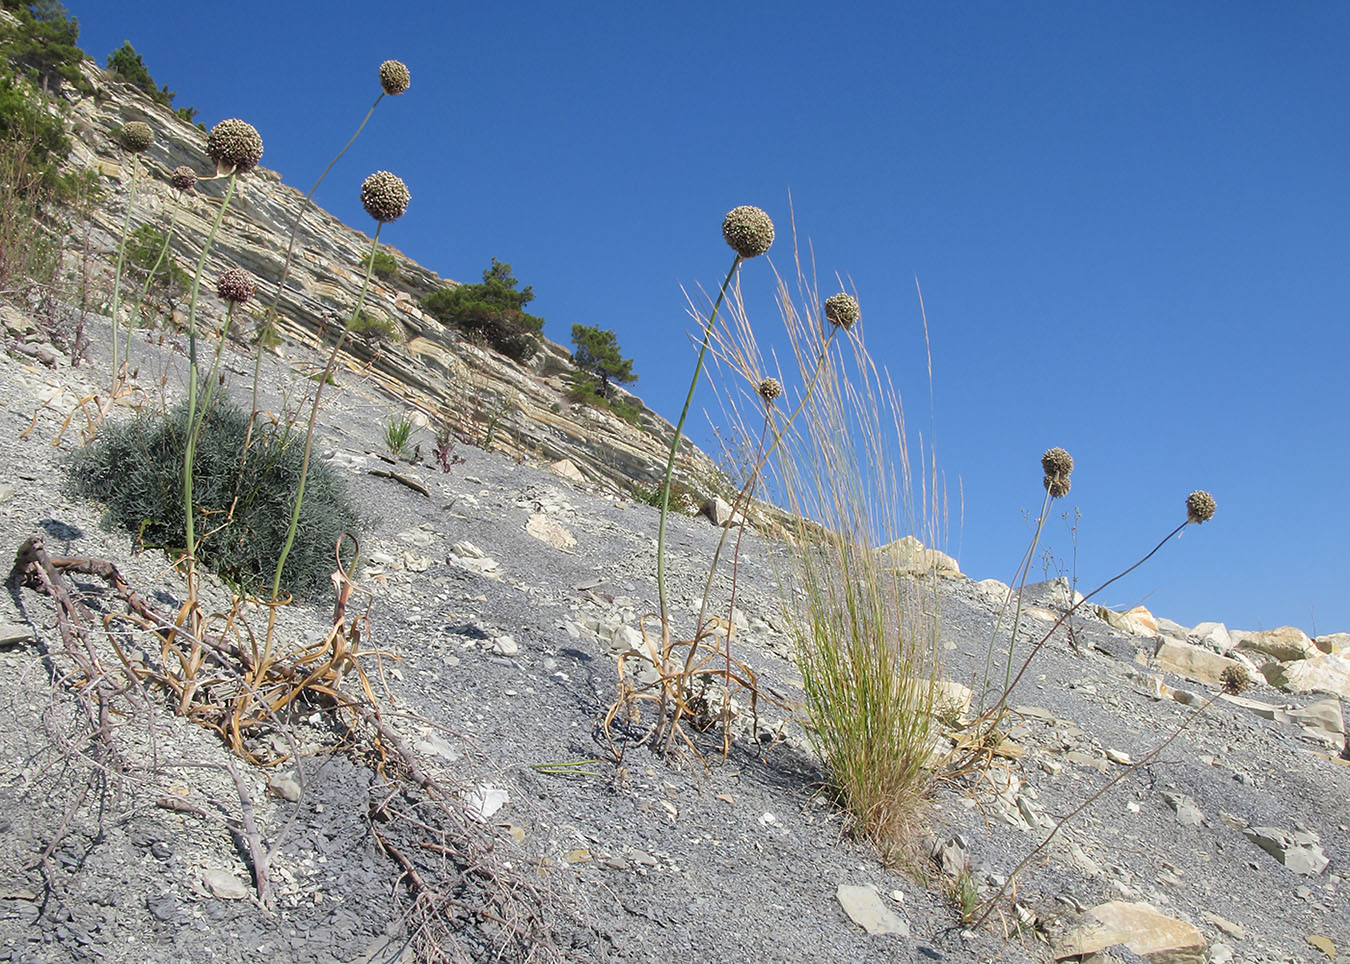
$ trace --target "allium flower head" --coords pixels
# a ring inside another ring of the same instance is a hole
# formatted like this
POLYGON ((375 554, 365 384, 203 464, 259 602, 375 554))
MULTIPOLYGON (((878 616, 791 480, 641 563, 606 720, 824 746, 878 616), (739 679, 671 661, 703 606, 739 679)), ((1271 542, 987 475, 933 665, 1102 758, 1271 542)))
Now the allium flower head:
POLYGON ((770 377, 766 377, 759 384, 757 390, 759 395, 767 402, 771 402, 783 394, 783 386, 776 378, 770 377))
POLYGON ((846 293, 841 292, 827 298, 824 304, 824 314, 827 321, 836 326, 848 329, 860 319, 860 307, 856 299, 846 293))
POLYGON ((1240 664, 1226 667, 1220 674, 1220 683, 1224 692, 1233 695, 1240 694, 1251 686, 1252 681, 1247 669, 1240 664))
POLYGON ((1071 482, 1068 475, 1046 475, 1043 479, 1043 485, 1052 498, 1061 498, 1067 495, 1071 488, 1071 482))
POLYGON ((388 171, 377 171, 366 178, 361 187, 361 201, 367 212, 378 222, 385 223, 394 221, 405 213, 410 201, 410 193, 402 179, 388 171))
POLYGON ((1196 490, 1187 497, 1186 504, 1189 522, 1200 524, 1211 519, 1214 515, 1217 507, 1215 500, 1208 491, 1196 490))
POLYGON ((385 93, 391 95, 398 95, 407 91, 410 87, 410 72, 407 66, 398 60, 386 60, 380 65, 379 74, 381 85, 385 93))
POLYGON ((232 169, 238 173, 243 173, 253 168, 261 159, 263 152, 263 142, 256 129, 250 124, 238 118, 230 118, 220 122, 212 128, 207 137, 206 151, 219 168, 232 169))
POLYGON ((230 267, 223 270, 218 277, 217 281, 216 290, 219 297, 224 300, 236 304, 242 304, 252 299, 257 290, 257 286, 250 273, 240 267, 230 267))
POLYGON ((172 186, 180 191, 188 191, 194 188, 197 178, 196 172, 190 167, 186 165, 180 165, 173 170, 170 175, 170 182, 172 186))
POLYGON ((138 121, 133 121, 124 125, 118 134, 118 138, 122 146, 131 153, 139 153, 147 149, 153 140, 153 131, 148 124, 138 121))
POLYGON ((724 239, 742 258, 752 258, 766 253, 772 245, 775 233, 772 220, 762 209, 744 204, 733 209, 725 216, 722 228, 724 239))
POLYGON ((1041 463, 1046 476, 1067 476, 1073 471, 1074 463, 1072 456, 1064 448, 1054 447, 1045 451, 1041 458, 1041 463))

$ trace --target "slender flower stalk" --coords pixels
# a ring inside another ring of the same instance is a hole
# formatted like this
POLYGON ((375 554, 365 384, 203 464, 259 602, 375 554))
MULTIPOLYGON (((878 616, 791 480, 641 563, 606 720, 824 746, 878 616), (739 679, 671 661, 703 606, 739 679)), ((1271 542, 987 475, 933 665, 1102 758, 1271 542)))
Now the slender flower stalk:
POLYGON ((198 380, 196 311, 200 284, 207 257, 234 192, 238 173, 230 173, 225 195, 211 227, 197 263, 190 292, 188 319, 189 358, 188 417, 184 456, 183 494, 185 515, 185 542, 189 595, 195 595, 195 564, 196 544, 194 528, 193 489, 193 470, 195 459, 195 443, 198 430, 197 422, 201 416, 198 409, 198 380))
POLYGON ((110 398, 116 394, 122 368, 122 362, 119 358, 120 290, 124 268, 126 249, 132 210, 135 206, 140 169, 139 153, 133 153, 133 165, 129 196, 119 241, 111 304, 113 360, 112 368, 113 376, 110 398))
POLYGON ((378 251, 379 239, 384 224, 398 219, 405 213, 410 200, 409 190, 401 179, 388 171, 377 171, 366 178, 361 187, 361 201, 366 210, 378 223, 365 263, 366 267, 357 303, 334 346, 316 387, 308 425, 299 481, 286 538, 275 569, 272 590, 273 603, 279 598, 282 574, 297 531, 322 392, 334 368, 339 353, 364 306, 374 266, 374 254, 378 251))
POLYGON ((1078 608, 1113 584, 1141 566, 1156 554, 1188 525, 1199 524, 1212 518, 1215 506, 1213 498, 1207 492, 1197 491, 1187 498, 1188 517, 1171 531, 1146 554, 1131 566, 1107 580, 1095 589, 1072 604, 1048 629, 1025 658, 1016 674, 1004 689, 996 703, 970 725, 975 728, 989 730, 996 726, 1012 692, 1020 681, 1036 655, 1056 631, 1078 608), (1194 511, 1196 502, 1202 506, 1204 513, 1198 514, 1194 511), (1207 498, 1208 502, 1198 499, 1199 495, 1207 498))
MULTIPOLYGON (((368 257, 366 271, 356 306, 341 332, 318 379, 310 412, 298 485, 286 538, 275 569, 271 592, 271 601, 276 602, 280 595, 280 585, 285 563, 293 545, 299 522, 306 484, 312 446, 323 389, 333 372, 338 356, 355 322, 363 309, 373 268, 373 259, 368 257)), ((378 240, 384 223, 377 226, 370 250, 371 255, 378 250, 378 240)))
POLYGON ((247 449, 258 410, 258 395, 262 352, 269 336, 274 329, 280 301, 288 279, 300 227, 317 190, 334 167, 350 149, 385 96, 394 96, 404 93, 410 86, 410 75, 406 66, 394 59, 381 63, 379 74, 382 89, 347 142, 322 171, 304 198, 292 225, 282 269, 274 294, 266 310, 258 339, 253 378, 251 414, 243 448, 247 449))
POLYGON ((658 531, 657 576, 660 617, 662 628, 663 652, 668 649, 670 641, 669 611, 665 586, 664 549, 670 490, 676 456, 683 429, 702 371, 712 331, 730 283, 744 260, 766 253, 774 241, 774 227, 768 215, 758 208, 744 204, 728 212, 723 222, 723 237, 736 253, 704 328, 695 368, 680 416, 675 426, 661 489, 661 508, 658 531))

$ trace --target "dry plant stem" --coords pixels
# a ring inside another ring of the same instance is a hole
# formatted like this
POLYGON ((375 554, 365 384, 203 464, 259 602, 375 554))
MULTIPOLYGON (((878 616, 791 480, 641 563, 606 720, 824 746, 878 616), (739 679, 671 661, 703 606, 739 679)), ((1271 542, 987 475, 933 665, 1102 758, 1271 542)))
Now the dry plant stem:
MULTIPOLYGON (((767 449, 763 448, 762 439, 760 452, 751 470, 747 481, 738 492, 732 506, 732 518, 739 512, 742 517, 742 529, 744 525, 744 513, 748 507, 750 495, 767 460, 772 456, 803 409, 821 375, 832 342, 840 329, 834 328, 826 339, 816 361, 813 375, 795 408, 776 431, 767 449)), ((724 528, 714 552, 705 586, 697 627, 701 631, 707 612, 707 601, 713 579, 729 529, 724 528)))
MULTIPOLYGON (((740 525, 737 526, 737 538, 733 548, 732 567, 732 575, 726 624, 726 656, 724 674, 724 695, 722 713, 724 758, 730 749, 729 726, 730 721, 731 649, 733 620, 737 595, 740 550, 747 523, 743 507, 740 525)), ((757 449, 757 462, 762 463, 758 457, 763 453, 772 416, 772 409, 770 403, 766 401, 766 410, 764 423, 757 449)), ((711 583, 705 586, 703 606, 706 610, 707 598, 711 583)), ((737 512, 733 506, 732 520, 737 512)), ((686 663, 686 673, 690 666, 686 663)), ((701 630, 702 615, 699 622, 701 630)))
POLYGON ((274 327, 281 297, 288 279, 298 235, 298 231, 314 195, 328 174, 354 143, 361 133, 378 105, 385 95, 383 90, 371 106, 355 132, 346 144, 330 162, 317 179, 303 200, 299 211, 292 226, 282 270, 277 285, 277 290, 267 310, 255 360, 252 395, 252 409, 243 447, 246 451, 250 442, 254 420, 258 412, 258 390, 261 360, 266 336, 274 327))
POLYGON ((263 845, 254 815, 254 804, 246 783, 234 762, 233 758, 227 757, 227 766, 240 800, 241 807, 240 830, 248 848, 259 902, 265 908, 271 908, 271 890, 269 872, 269 854, 263 845))
MULTIPOLYGON (((366 262, 367 266, 357 304, 335 344, 316 386, 307 431, 298 485, 286 538, 276 566, 272 587, 272 600, 276 601, 280 594, 280 584, 285 562, 293 545, 302 505, 312 446, 323 389, 335 366, 338 355, 356 319, 361 313, 368 290, 373 268, 373 256, 377 250, 383 222, 378 222, 366 262)), ((271 635, 271 616, 269 616, 269 640, 271 635)))
POLYGON ((972 726, 994 723, 999 719, 1013 690, 1020 681, 1035 656, 1067 618, 1082 605, 1120 579, 1141 566, 1189 524, 1189 519, 1179 525, 1160 541, 1155 547, 1133 565, 1112 577, 1069 607, 1055 622, 1036 644, 1025 659, 1016 675, 1004 690, 996 704, 973 723, 972 726))
POLYGON ((113 363, 111 395, 116 393, 120 369, 118 353, 118 336, 120 305, 120 288, 124 265, 127 237, 129 230, 132 209, 135 203, 139 172, 139 155, 133 155, 133 170, 128 201, 119 242, 111 305, 112 323, 113 363))
POLYGON ((233 194, 238 172, 231 172, 224 197, 203 247, 194 273, 190 296, 188 322, 189 352, 189 416, 185 446, 183 494, 185 517, 185 536, 188 596, 195 599, 195 552, 196 548, 194 528, 192 476, 195 457, 195 424, 197 417, 197 390, 198 386, 196 310, 201 279, 208 254, 233 194))
MULTIPOLYGON (((793 411, 774 432, 772 440, 766 449, 762 435, 757 456, 748 478, 733 501, 732 516, 741 515, 735 554, 738 559, 738 552, 745 525, 745 516, 751 493, 766 462, 773 454, 810 397, 821 375, 833 341, 841 329, 833 328, 822 345, 812 376, 793 411)), ((725 526, 720 535, 707 576, 695 632, 696 639, 701 638, 706 618, 711 587, 730 528, 725 526)), ((688 684, 698 652, 698 644, 692 644, 689 649, 683 668, 678 678, 682 688, 688 684)), ((682 708, 680 703, 674 711, 670 726, 664 733, 664 739, 658 732, 658 740, 669 750, 682 708)), ((669 657, 670 641, 666 620, 663 619, 662 664, 669 657)), ((728 628, 726 657, 727 661, 726 677, 728 690, 730 678, 730 629, 728 628)), ((736 566, 733 562, 732 605, 734 610, 736 566)), ((772 412, 767 410, 764 434, 767 434, 772 412)), ((728 627, 731 623, 729 610, 728 627)))
MULTIPOLYGON (((180 197, 175 193, 168 229, 156 260, 146 276, 138 296, 136 304, 138 313, 145 303, 150 286, 156 273, 167 256, 173 236, 180 207, 180 197)), ((124 357, 129 366, 129 359, 132 336, 132 331, 128 330, 126 338, 126 349, 124 357)))
MULTIPOLYGON (((1008 688, 1016 640, 1016 635, 1022 611, 1025 585, 1043 527, 1050 500, 1050 495, 1048 489, 1045 494, 1032 539, 1022 559, 1013 581, 1017 584, 1015 613, 1010 632, 1009 649, 1005 671, 1004 690, 1008 688)), ((1011 587, 1004 600, 987 650, 981 698, 982 704, 984 697, 983 688, 987 688, 990 665, 1012 592, 1011 587)))
POLYGON ((1042 852, 1065 825, 1085 810, 1113 786, 1154 759, 1202 714, 1212 706, 1217 697, 1211 697, 1208 701, 1195 710, 1182 724, 1161 743, 1142 758, 1124 769, 1058 821, 1050 833, 1024 857, 1008 876, 1007 880, 997 893, 986 902, 986 909, 971 926, 978 931, 1021 872, 1042 852))
POLYGON ((657 577, 660 617, 662 628, 662 653, 668 650, 670 643, 669 613, 665 588, 664 547, 669 504, 670 487, 678 446, 682 436, 682 428, 687 418, 702 371, 713 327, 729 286, 743 260, 742 256, 737 254, 725 278, 704 329, 702 340, 694 372, 681 414, 675 426, 661 490, 662 494, 658 533, 657 564, 657 577))

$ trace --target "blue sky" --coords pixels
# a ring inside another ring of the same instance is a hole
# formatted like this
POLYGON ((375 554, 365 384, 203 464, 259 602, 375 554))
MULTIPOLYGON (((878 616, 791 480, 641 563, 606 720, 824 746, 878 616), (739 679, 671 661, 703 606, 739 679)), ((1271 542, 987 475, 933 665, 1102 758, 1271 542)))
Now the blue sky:
MULTIPOLYGON (((99 60, 129 39, 153 74, 209 125, 235 115, 253 122, 265 140, 264 163, 305 191, 378 94, 377 64, 392 57, 410 65, 413 89, 381 104, 364 135, 320 190, 319 202, 358 228, 371 229, 358 200, 359 181, 376 168, 399 172, 414 195, 408 214, 381 237, 447 278, 475 281, 494 255, 534 288, 549 337, 567 344, 574 321, 613 328, 641 379, 634 389, 667 417, 678 415, 693 359, 682 287, 716 287, 731 262, 718 230, 724 211, 743 202, 764 207, 780 226, 774 263, 790 270, 788 195, 823 278, 851 277, 863 306, 866 343, 902 389, 911 423, 929 425, 928 385, 915 278, 923 287, 932 344, 937 454, 954 504, 948 548, 972 576, 1010 578, 1031 532, 1024 515, 1040 508, 1040 452, 1059 444, 1076 456, 1073 490, 1048 523, 1046 543, 1068 563, 1072 551, 1060 511, 1080 509, 1078 573, 1091 586, 1134 561, 1184 516, 1183 499, 1195 487, 1213 491, 1220 509, 1103 598, 1116 607, 1141 603, 1186 625, 1213 618, 1244 629, 1293 624, 1312 632, 1350 631, 1350 431, 1347 427, 1350 289, 1349 5, 1325 3, 574 3, 236 3, 192 12, 140 0, 70 0, 84 48, 99 60)), ((769 266, 751 262, 742 283, 768 296, 769 266)))

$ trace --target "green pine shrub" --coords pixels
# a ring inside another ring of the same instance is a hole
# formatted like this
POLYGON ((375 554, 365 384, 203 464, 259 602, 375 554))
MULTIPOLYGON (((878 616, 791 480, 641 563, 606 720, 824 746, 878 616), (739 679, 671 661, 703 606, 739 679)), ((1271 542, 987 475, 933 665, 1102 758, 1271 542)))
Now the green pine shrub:
POLYGON ((365 264, 371 267, 372 273, 377 277, 386 281, 393 281, 399 278, 399 270, 397 260, 393 255, 383 250, 377 250, 365 260, 365 264))
POLYGON ((599 379, 585 372, 578 372, 568 377, 569 386, 565 395, 569 400, 594 408, 609 411, 630 424, 637 426, 641 424, 641 409, 636 405, 616 396, 599 379))
POLYGON ((538 350, 544 319, 527 313, 522 308, 535 298, 531 285, 517 291, 518 280, 511 275, 511 265, 493 258, 491 267, 483 272, 483 283, 443 287, 427 296, 423 303, 425 308, 442 323, 454 326, 473 338, 480 339, 494 350, 520 363, 528 362, 538 350))
MULTIPOLYGON (((199 562, 248 591, 268 589, 287 531, 303 456, 303 437, 287 435, 265 423, 257 424, 247 453, 241 462, 241 451, 249 420, 248 413, 222 398, 207 415, 197 444, 193 485, 199 562), (232 516, 227 515, 237 496, 232 516)), ((67 457, 68 489, 74 495, 102 500, 107 504, 105 524, 134 533, 143 545, 161 547, 176 555, 183 551, 185 536, 182 489, 187 406, 181 403, 166 413, 141 414, 130 422, 108 426, 94 442, 67 457)), ((314 460, 310 467, 297 535, 283 574, 283 589, 299 598, 314 597, 330 584, 336 541, 343 530, 356 534, 365 526, 343 483, 324 462, 314 460)))
POLYGON ((379 313, 363 310, 357 312, 351 323, 350 333, 373 341, 390 340, 398 340, 400 330, 397 324, 379 313))

